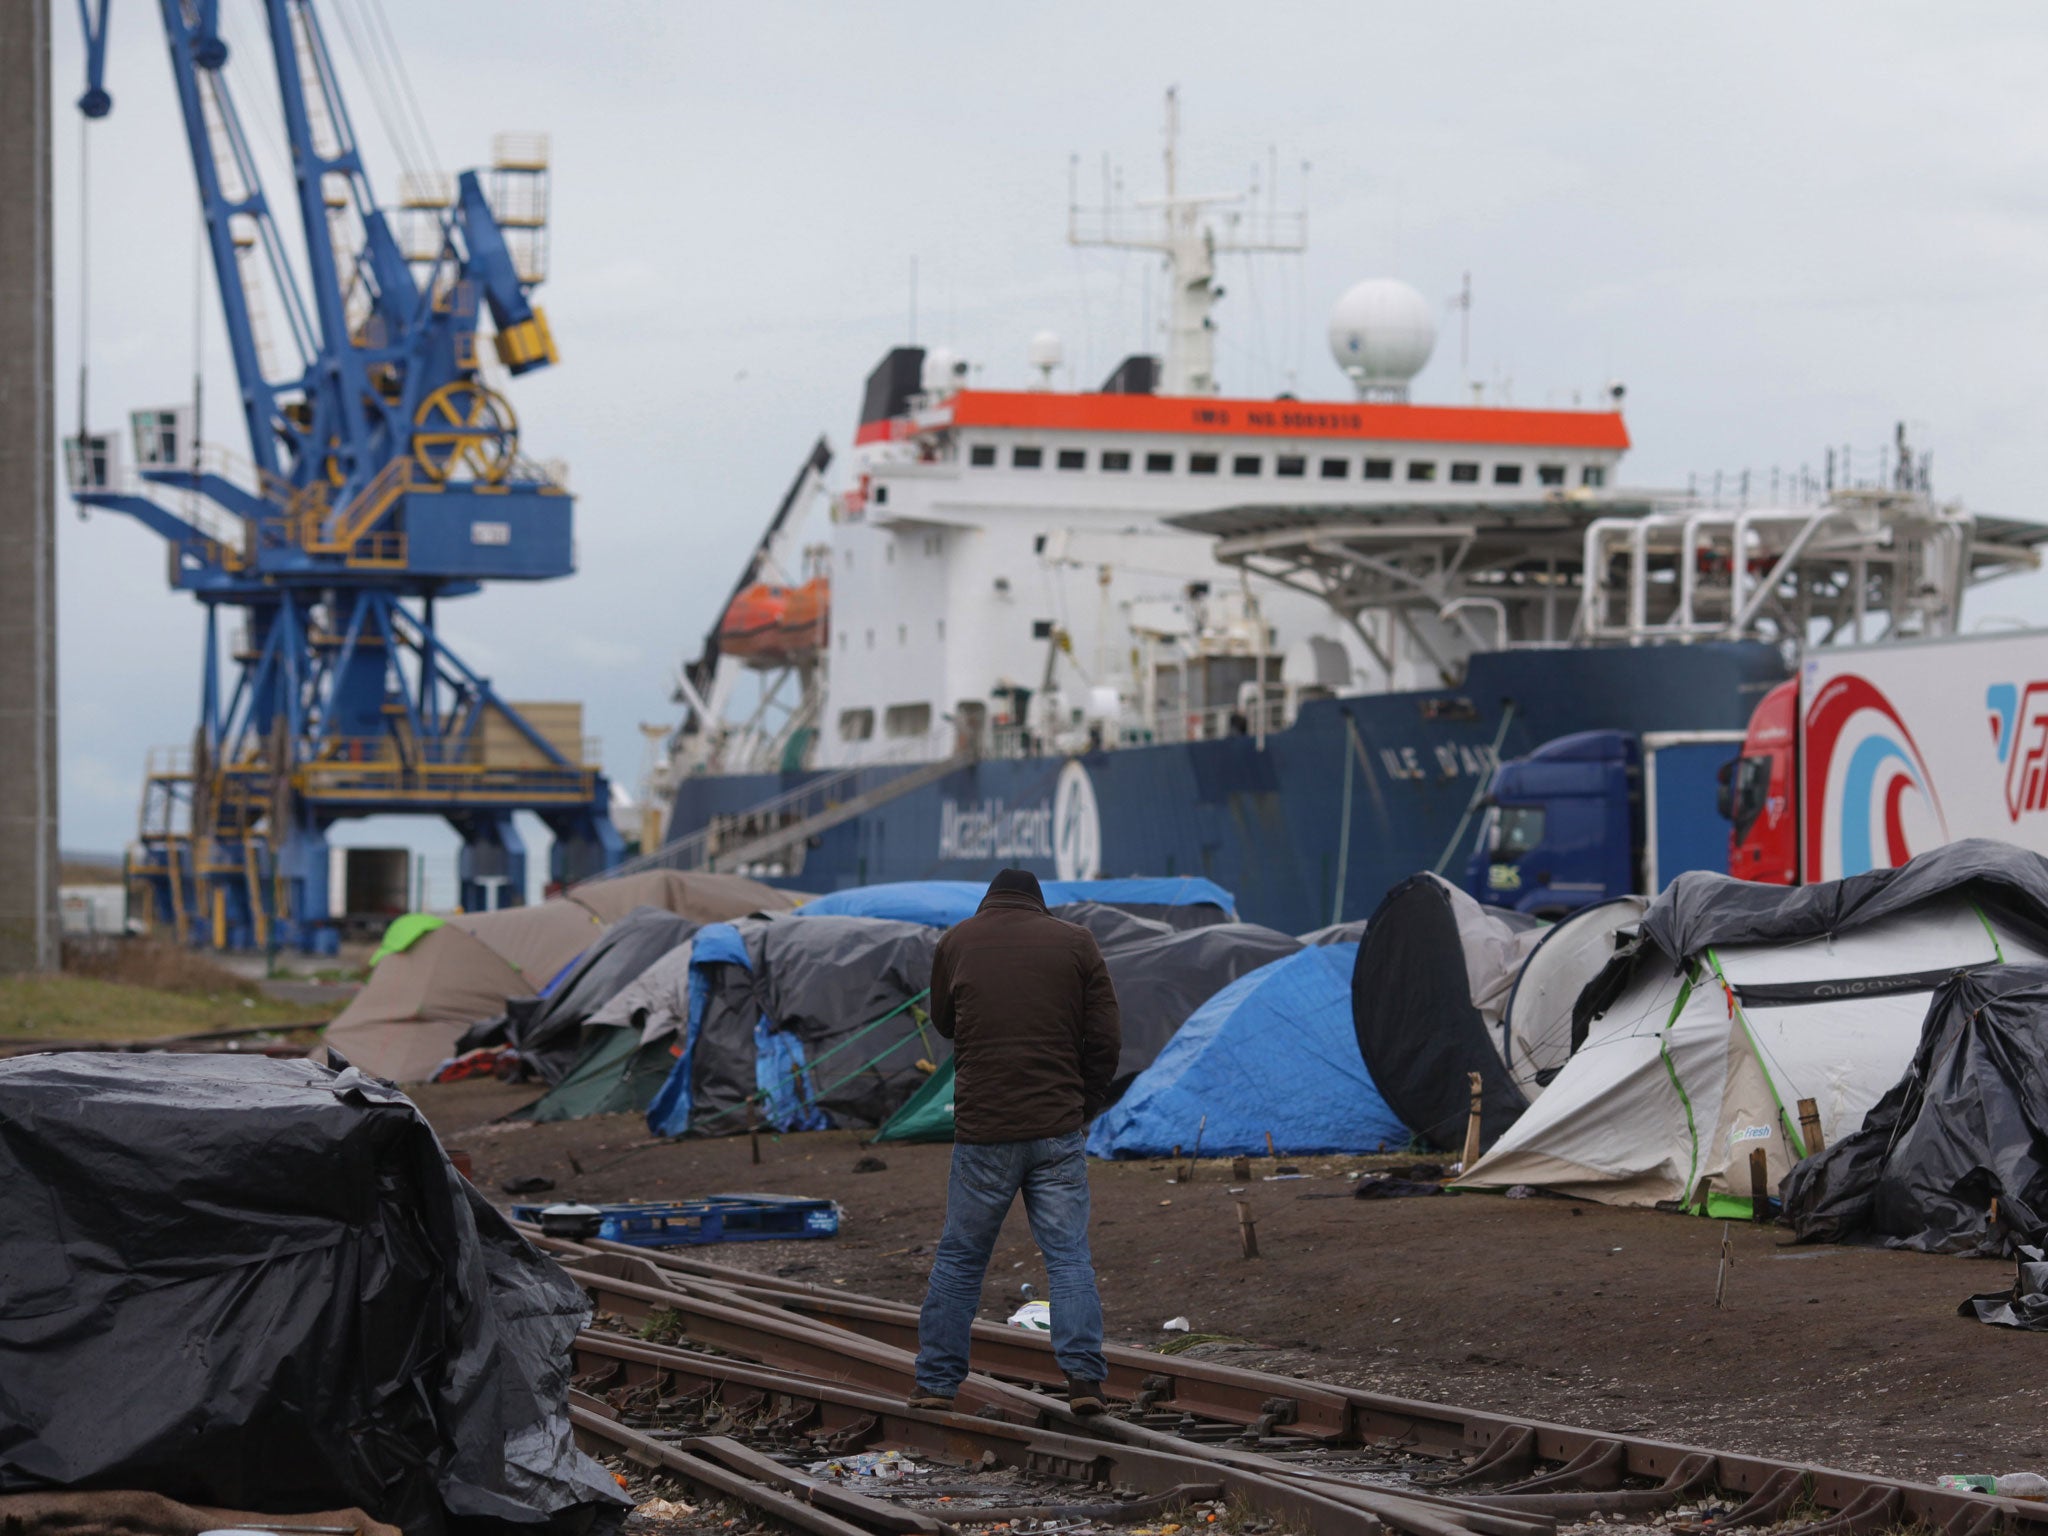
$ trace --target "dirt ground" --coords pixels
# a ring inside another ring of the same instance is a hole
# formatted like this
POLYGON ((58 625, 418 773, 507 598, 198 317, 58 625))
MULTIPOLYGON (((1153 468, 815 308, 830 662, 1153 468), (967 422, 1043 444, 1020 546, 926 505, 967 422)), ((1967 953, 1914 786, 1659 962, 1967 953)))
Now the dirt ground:
MULTIPOLYGON (((1289 1163, 1310 1178, 1265 1183, 1275 1164, 1255 1159, 1248 1183, 1233 1184, 1229 1163, 1204 1162, 1186 1185, 1163 1163, 1092 1164, 1094 1251, 1110 1337, 1146 1346, 1168 1339, 1159 1324, 1184 1314, 1194 1331, 1243 1341, 1199 1346, 1214 1357, 1381 1391, 1680 1441, 1928 1480, 1941 1473, 2048 1470, 2048 1335, 2016 1333, 1957 1318, 1959 1300, 2009 1283, 2009 1265, 1877 1250, 1787 1246, 1784 1231, 1734 1223, 1725 1308, 1713 1303, 1724 1223, 1571 1201, 1474 1195, 1375 1201, 1350 1198, 1356 1159, 1314 1158, 1289 1163), (1239 1256, 1235 1199, 1252 1203, 1261 1258, 1239 1256)), ((610 1200, 751 1191, 834 1198, 845 1212, 836 1240, 723 1245, 704 1256, 905 1301, 918 1301, 943 1213, 948 1146, 865 1147, 854 1133, 763 1136, 758 1168, 744 1137, 653 1145, 635 1116, 538 1126, 492 1122, 534 1091, 484 1082, 420 1088, 414 1096, 448 1144, 472 1155, 478 1185, 503 1204, 502 1180, 536 1173, 556 1180, 556 1197, 610 1200), (881 1172, 852 1171, 871 1152, 888 1164, 881 1172)), ((984 1317, 1007 1317, 1025 1281, 1046 1295, 1044 1270, 1019 1207, 1005 1227, 984 1291, 984 1317)))

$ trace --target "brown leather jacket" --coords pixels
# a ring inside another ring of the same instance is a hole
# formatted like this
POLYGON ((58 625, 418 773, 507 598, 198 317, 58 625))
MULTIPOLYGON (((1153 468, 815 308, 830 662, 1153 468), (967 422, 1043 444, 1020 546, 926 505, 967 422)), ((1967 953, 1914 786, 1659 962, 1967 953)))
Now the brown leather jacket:
POLYGON ((1094 937, 1087 929, 1052 918, 1041 903, 1026 895, 1001 891, 984 898, 975 915, 949 930, 936 948, 932 970, 931 1017, 937 1030, 955 1043, 955 1140, 972 1144, 1034 1140, 1075 1132, 1100 1111, 1116 1071, 1122 1041, 1115 993, 1094 937))

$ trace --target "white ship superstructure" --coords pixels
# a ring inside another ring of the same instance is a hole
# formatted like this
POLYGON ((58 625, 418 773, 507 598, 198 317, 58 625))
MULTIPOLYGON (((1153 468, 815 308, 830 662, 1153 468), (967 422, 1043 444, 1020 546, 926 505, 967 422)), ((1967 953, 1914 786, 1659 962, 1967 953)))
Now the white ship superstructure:
POLYGON ((822 440, 776 514, 702 655, 679 673, 676 698, 686 709, 649 778, 647 800, 666 805, 686 779, 827 771, 824 777, 698 828, 668 862, 749 865, 787 828, 809 835, 861 812, 832 799, 873 765, 935 765, 895 779, 886 794, 911 794, 944 765, 1271 735, 1320 697, 1457 688, 1477 652, 1761 639, 1785 655, 1834 640, 1952 633, 1970 583, 2035 564, 2037 532, 1937 502, 1905 445, 1879 478, 1802 480, 1761 506, 1743 489, 1707 497, 1616 488, 1629 440, 1618 383, 1601 387, 1592 408, 1524 410, 1504 403, 1426 404, 1409 399, 1436 341, 1433 304, 1394 279, 1361 281, 1336 301, 1328 341, 1350 399, 1226 397, 1214 372, 1215 254, 1299 249, 1303 223, 1256 204, 1177 191, 1169 97, 1166 198, 1073 213, 1071 240, 1157 253, 1173 292, 1164 355, 1132 354, 1093 392, 1053 389, 1061 346, 1046 332, 1022 348, 1020 388, 983 388, 981 371, 948 349, 893 348, 869 376, 843 489, 827 494, 822 440))
POLYGON ((818 750, 822 765, 949 755, 961 734, 992 730, 991 749, 1017 734, 1054 748, 1078 734, 1115 744, 1216 735, 1292 690, 1429 685, 1480 637, 1461 634, 1457 614, 1384 612, 1348 634, 1325 602, 1217 563, 1213 538, 1175 526, 1174 519, 1246 504, 1282 504, 1313 513, 1398 506, 1425 518, 1486 506, 1536 509, 1548 500, 1602 491, 1628 444, 1618 411, 1537 411, 1421 405, 956 388, 927 366, 918 393, 887 401, 888 378, 919 361, 908 350, 890 355, 870 381, 870 399, 890 408, 860 428, 853 487, 835 502, 831 539, 830 704, 818 750))

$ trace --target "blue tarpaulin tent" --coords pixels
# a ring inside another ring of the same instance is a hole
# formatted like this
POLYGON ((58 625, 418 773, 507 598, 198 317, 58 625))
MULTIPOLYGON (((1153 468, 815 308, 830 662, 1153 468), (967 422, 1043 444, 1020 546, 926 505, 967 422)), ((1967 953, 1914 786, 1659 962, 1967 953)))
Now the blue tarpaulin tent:
MULTIPOLYGON (((972 915, 987 892, 987 882, 935 880, 888 883, 852 888, 815 897, 798 909, 800 916, 835 915, 886 918, 948 928, 972 915)), ((1235 920, 1234 897, 1219 885, 1200 877, 1042 881, 1043 897, 1050 908, 1088 901, 1141 912, 1203 906, 1216 907, 1228 920, 1235 920)))
POLYGON ((1331 944, 1303 950, 1247 973, 1214 995, 1188 1019, 1120 1101, 1096 1120, 1087 1151, 1101 1157, 1163 1156, 1196 1143, 1209 1155, 1265 1154, 1267 1133, 1280 1155, 1398 1150, 1411 1141, 1410 1131, 1389 1110, 1363 1065, 1352 1020, 1351 989, 1357 944, 1331 944))

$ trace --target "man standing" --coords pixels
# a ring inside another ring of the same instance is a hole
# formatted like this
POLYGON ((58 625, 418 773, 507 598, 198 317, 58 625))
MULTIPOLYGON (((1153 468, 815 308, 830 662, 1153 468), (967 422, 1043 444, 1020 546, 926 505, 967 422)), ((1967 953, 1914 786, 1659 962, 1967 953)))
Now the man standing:
POLYGON ((1088 1245, 1089 1183, 1084 1151, 1087 1122, 1102 1109, 1121 1051, 1116 997, 1094 937, 1085 929, 1049 916, 1035 874, 1008 868, 994 878, 975 915, 951 929, 937 945, 932 971, 931 1016, 937 1031, 955 1042, 955 1135, 944 1232, 936 1252, 921 1315, 914 1407, 949 1409, 969 1367, 970 1334, 992 1248, 1004 1219, 1019 1192, 1048 1271, 1053 1344, 1074 1412, 1094 1414, 1103 1410, 1102 1312, 1088 1245))

